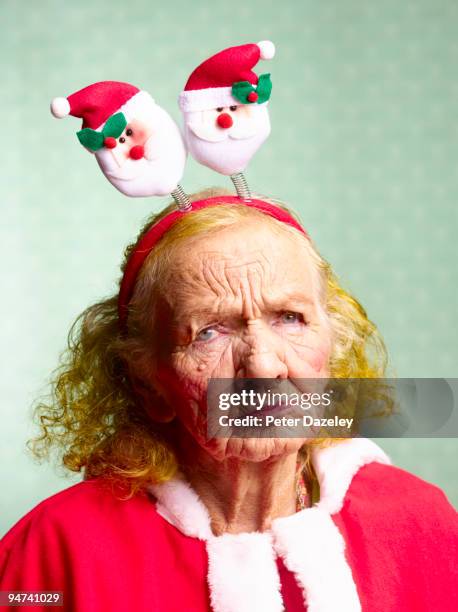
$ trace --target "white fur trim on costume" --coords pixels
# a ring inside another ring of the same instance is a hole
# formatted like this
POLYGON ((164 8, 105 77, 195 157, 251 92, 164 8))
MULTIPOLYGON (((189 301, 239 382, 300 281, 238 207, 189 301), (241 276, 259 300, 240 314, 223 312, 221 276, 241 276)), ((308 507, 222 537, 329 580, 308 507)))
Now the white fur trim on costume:
POLYGON ((211 538, 207 543, 207 550, 209 561, 208 581, 210 589, 212 608, 215 612, 281 612, 284 608, 281 595, 281 586, 272 545, 272 537, 270 533, 251 532, 253 533, 229 534, 211 538))
POLYGON ((51 101, 50 108, 52 115, 57 118, 63 118, 69 115, 70 111, 70 105, 66 97, 56 97, 51 101))
POLYGON ((182 112, 190 112, 213 109, 220 107, 227 107, 233 105, 241 105, 239 101, 231 95, 232 87, 219 87, 217 88, 209 88, 198 90, 183 91, 179 94, 178 103, 182 112))
POLYGON ((352 479, 361 467, 372 462, 390 464, 391 460, 373 441, 363 438, 357 438, 337 442, 330 447, 313 449, 311 458, 320 486, 320 501, 311 508, 307 508, 291 516, 275 519, 269 532, 257 533, 226 534, 217 537, 212 534, 208 511, 194 490, 183 479, 177 479, 147 488, 157 499, 157 511, 169 522, 186 535, 205 540, 209 559, 208 580, 213 611, 220 612, 275 612, 283 610, 280 582, 274 554, 281 556, 287 568, 294 573, 302 589, 309 612, 359 612, 361 608, 355 583, 345 555, 345 540, 330 516, 340 510, 352 479))
POLYGON ((268 60, 272 59, 275 55, 275 50, 276 52, 275 46, 273 42, 268 40, 264 40, 256 43, 260 50, 260 56, 262 60, 268 60))
POLYGON ((312 461, 320 486, 320 500, 317 505, 321 509, 331 514, 336 513, 341 510, 345 496, 353 478, 361 467, 369 463, 374 462, 391 465, 391 460, 379 446, 369 439, 365 438, 353 438, 336 443, 329 447, 312 449, 312 461))
POLYGON ((347 612, 359 612, 361 607, 357 591, 350 568, 345 558, 345 541, 329 514, 317 507, 313 507, 302 511, 292 516, 273 520, 272 530, 274 537, 274 549, 282 557, 287 568, 294 573, 302 588, 308 612, 328 612, 341 610, 347 612))
POLYGON ((164 483, 148 486, 148 491, 152 493, 157 500, 157 510, 160 515, 186 535, 200 539, 205 540, 213 536, 210 526, 210 518, 206 508, 198 496, 188 483, 181 479, 175 479, 164 483))

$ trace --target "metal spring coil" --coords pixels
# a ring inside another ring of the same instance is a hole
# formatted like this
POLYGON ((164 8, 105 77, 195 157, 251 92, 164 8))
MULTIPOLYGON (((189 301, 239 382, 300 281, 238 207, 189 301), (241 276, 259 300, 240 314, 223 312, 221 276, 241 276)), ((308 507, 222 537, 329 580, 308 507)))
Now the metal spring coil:
POLYGON ((239 198, 245 201, 252 201, 251 193, 244 175, 243 173, 238 173, 230 176, 231 179, 235 187, 237 194, 239 198))
POLYGON ((175 200, 180 211, 184 211, 183 212, 191 210, 192 204, 189 198, 179 183, 174 191, 173 189, 171 194, 175 200))

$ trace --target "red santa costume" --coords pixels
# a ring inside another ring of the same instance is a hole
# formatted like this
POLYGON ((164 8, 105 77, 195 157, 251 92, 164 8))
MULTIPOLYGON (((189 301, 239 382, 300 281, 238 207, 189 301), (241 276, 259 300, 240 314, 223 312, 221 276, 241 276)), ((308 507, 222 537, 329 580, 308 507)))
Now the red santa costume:
POLYGON ((17 523, 3 539, 0 551, 0 590, 63 591, 65 610, 92 612, 160 611, 271 612, 289 611, 330 612, 456 611, 458 607, 457 580, 458 516, 440 489, 397 467, 377 445, 368 439, 351 439, 313 452, 312 460, 320 486, 320 500, 314 506, 274 521, 269 531, 213 536, 206 508, 186 482, 177 478, 124 501, 117 498, 103 478, 83 481, 43 501, 17 523))

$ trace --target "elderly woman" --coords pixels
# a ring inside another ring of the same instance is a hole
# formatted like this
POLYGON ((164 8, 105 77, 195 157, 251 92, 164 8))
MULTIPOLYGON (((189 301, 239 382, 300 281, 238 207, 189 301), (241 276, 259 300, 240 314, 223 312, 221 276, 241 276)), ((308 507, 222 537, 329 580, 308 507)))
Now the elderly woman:
POLYGON ((4 538, 0 558, 0 590, 61 592, 64 609, 88 612, 162 611, 271 612, 284 611, 440 611, 458 609, 456 586, 457 521, 455 512, 440 489, 395 466, 377 445, 365 438, 331 440, 291 437, 207 437, 207 391, 210 379, 293 379, 383 377, 386 364, 383 342, 361 305, 344 290, 299 223, 285 207, 259 198, 250 204, 216 191, 195 195, 192 212, 177 213, 171 205, 148 222, 135 244, 127 248, 120 293, 86 309, 73 329, 67 354, 55 381, 52 401, 37 408, 42 430, 33 447, 41 457, 54 445, 61 450, 65 467, 84 472, 85 480, 45 500, 18 522, 4 538))

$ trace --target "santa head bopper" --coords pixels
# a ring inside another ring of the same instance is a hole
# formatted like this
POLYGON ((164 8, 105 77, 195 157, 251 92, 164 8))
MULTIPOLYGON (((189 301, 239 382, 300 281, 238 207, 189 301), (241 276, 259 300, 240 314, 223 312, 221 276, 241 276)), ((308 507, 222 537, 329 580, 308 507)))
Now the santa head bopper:
POLYGON ((234 175, 244 171, 252 157, 269 135, 270 127, 268 104, 272 88, 270 74, 257 75, 253 70, 259 61, 273 58, 276 49, 271 41, 263 41, 256 44, 247 44, 228 48, 207 59, 193 71, 179 97, 179 105, 184 117, 184 131, 186 144, 189 152, 197 161, 225 175, 234 175))
POLYGON ((157 196, 170 194, 177 186, 183 175, 186 156, 184 143, 179 128, 166 111, 157 105, 149 93, 127 83, 112 81, 101 81, 88 86, 72 94, 66 98, 55 98, 51 103, 51 112, 55 117, 60 118, 70 115, 82 119, 82 128, 77 134, 78 139, 85 148, 94 154, 104 175, 119 191, 129 196, 157 196))

